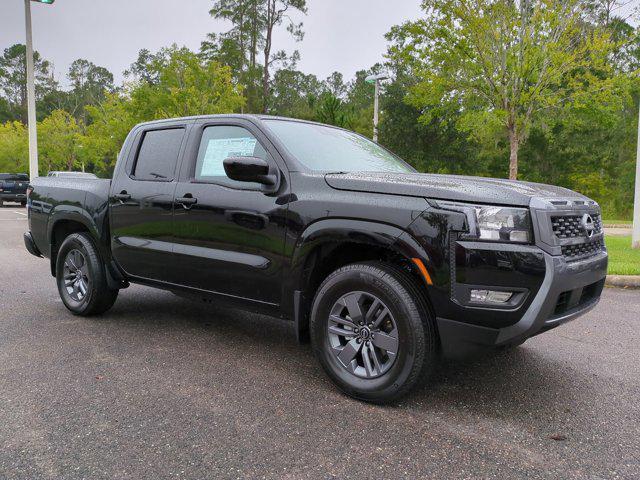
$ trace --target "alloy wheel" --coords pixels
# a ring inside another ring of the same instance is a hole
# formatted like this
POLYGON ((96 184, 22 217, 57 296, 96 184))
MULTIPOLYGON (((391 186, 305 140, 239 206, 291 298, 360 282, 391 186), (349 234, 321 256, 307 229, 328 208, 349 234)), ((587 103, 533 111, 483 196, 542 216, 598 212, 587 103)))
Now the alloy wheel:
POLYGON ((66 255, 63 268, 63 273, 64 287, 70 298, 77 302, 82 302, 85 298, 89 289, 90 282, 87 262, 84 254, 79 249, 72 249, 66 255))
POLYGON ((379 297, 367 292, 358 291, 345 294, 336 301, 332 308, 328 321, 327 332, 330 347, 339 364, 349 372, 356 376, 369 379, 381 376, 389 370, 397 357, 399 344, 397 326, 392 314, 389 309, 379 297))

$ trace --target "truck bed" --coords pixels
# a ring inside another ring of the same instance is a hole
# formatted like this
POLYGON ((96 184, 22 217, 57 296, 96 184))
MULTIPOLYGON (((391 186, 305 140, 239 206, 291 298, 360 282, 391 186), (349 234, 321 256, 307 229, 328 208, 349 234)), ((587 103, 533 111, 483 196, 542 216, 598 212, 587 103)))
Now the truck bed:
POLYGON ((49 246, 48 233, 58 219, 78 220, 101 237, 108 229, 108 203, 111 179, 74 178, 56 177, 39 177, 29 182, 33 190, 29 197, 29 225, 34 241, 41 252, 48 256, 49 246))

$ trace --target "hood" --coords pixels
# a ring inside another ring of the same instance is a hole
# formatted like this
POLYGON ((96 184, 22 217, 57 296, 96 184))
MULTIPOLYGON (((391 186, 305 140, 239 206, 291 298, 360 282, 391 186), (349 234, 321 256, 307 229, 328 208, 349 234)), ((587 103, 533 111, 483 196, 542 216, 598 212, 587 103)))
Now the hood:
POLYGON ((491 178, 449 175, 414 173, 359 172, 352 173, 332 173, 325 176, 326 183, 334 189, 341 190, 409 196, 474 203, 514 206, 528 206, 533 197, 550 199, 569 198, 580 200, 588 200, 583 196, 565 188, 535 183, 491 178))

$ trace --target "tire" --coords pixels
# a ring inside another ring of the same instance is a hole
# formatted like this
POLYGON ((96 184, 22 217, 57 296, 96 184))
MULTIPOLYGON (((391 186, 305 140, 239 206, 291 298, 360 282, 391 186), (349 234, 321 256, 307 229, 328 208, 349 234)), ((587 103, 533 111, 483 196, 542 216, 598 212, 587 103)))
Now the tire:
POLYGON ((397 400, 428 379, 436 363, 439 344, 435 327, 424 298, 411 276, 398 267, 380 262, 368 262, 345 266, 331 273, 320 286, 313 300, 310 323, 311 340, 314 354, 329 377, 342 392, 357 399, 374 403, 389 403, 397 400), (348 322, 360 316, 364 317, 364 325, 357 326, 360 322, 348 322))
POLYGON ((112 307, 118 295, 118 290, 109 289, 106 277, 105 267, 95 246, 89 234, 83 232, 69 235, 63 242, 58 252, 56 263, 56 276, 59 293, 64 304, 74 315, 85 316, 97 315, 107 311, 112 307))
POLYGON ((21 204, 22 207, 26 207, 27 203, 26 201, 22 201, 21 204))

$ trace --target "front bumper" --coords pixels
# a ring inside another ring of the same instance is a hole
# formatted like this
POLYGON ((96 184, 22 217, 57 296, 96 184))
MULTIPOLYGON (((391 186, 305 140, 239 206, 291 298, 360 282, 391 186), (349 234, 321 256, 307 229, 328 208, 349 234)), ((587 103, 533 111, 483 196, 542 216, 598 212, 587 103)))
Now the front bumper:
POLYGON ((606 251, 581 261, 569 262, 562 256, 555 256, 539 249, 544 258, 545 272, 542 283, 519 320, 511 325, 500 328, 491 328, 445 318, 437 318, 443 351, 446 356, 460 356, 482 348, 521 343, 528 338, 581 316, 596 306, 603 288, 607 270, 608 257, 606 251))

